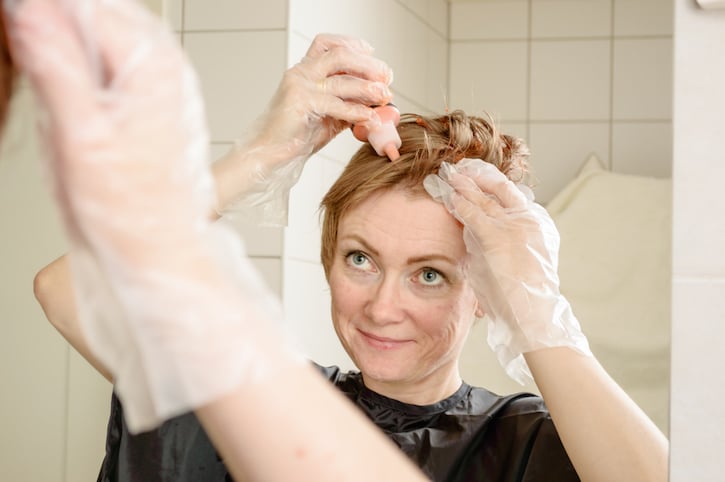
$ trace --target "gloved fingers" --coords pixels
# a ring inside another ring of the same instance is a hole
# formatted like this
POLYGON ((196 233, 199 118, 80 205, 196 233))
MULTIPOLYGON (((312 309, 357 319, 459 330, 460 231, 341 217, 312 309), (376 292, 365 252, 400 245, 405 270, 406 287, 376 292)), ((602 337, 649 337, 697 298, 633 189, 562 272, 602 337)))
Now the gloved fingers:
POLYGON ((454 217, 465 226, 473 224, 477 221, 482 213, 481 208, 477 203, 470 200, 460 193, 448 182, 438 175, 430 174, 424 180, 424 188, 434 200, 441 202, 454 217))
POLYGON ((442 163, 438 174, 458 193, 485 212, 489 216, 497 217, 504 213, 504 208, 498 199, 493 195, 483 191, 476 182, 476 179, 460 172, 455 165, 446 162, 442 163))
POLYGON ((129 89, 141 93, 150 91, 160 84, 159 79, 164 78, 163 84, 167 86, 169 82, 179 81, 182 72, 183 56, 171 34, 158 24, 155 17, 145 9, 121 2, 90 2, 93 6, 92 18, 85 17, 87 23, 93 21, 93 25, 83 25, 85 29, 93 32, 93 37, 98 44, 92 47, 98 49, 105 74, 114 85, 123 84, 124 89, 129 89), (148 58, 153 58, 154 62, 148 62, 148 58))
POLYGON ((41 104, 55 122, 58 129, 71 129, 88 121, 97 107, 92 93, 97 89, 92 68, 72 19, 68 16, 59 2, 51 2, 40 0, 28 0, 21 2, 5 0, 4 6, 9 38, 14 59, 27 75, 41 104))
POLYGON ((482 190, 495 196, 503 207, 509 209, 525 209, 529 203, 527 195, 501 172, 497 167, 480 159, 464 159, 455 165, 456 171, 471 177, 482 190))
POLYGON ((373 48, 364 40, 352 37, 340 35, 322 34, 315 38, 307 53, 303 59, 303 63, 318 63, 326 67, 326 75, 345 73, 370 80, 381 82, 387 85, 393 82, 393 73, 391 68, 384 62, 372 56, 373 48))
POLYGON ((329 76, 323 79, 319 80, 317 84, 321 93, 349 101, 355 101, 367 105, 384 105, 392 99, 392 93, 389 88, 385 83, 376 81, 371 81, 347 74, 329 76))
POLYGON ((335 127, 339 128, 338 132, 351 124, 362 122, 379 121, 373 109, 359 103, 351 101, 346 101, 334 96, 321 96, 314 100, 310 100, 312 106, 312 110, 315 114, 332 122, 335 127))

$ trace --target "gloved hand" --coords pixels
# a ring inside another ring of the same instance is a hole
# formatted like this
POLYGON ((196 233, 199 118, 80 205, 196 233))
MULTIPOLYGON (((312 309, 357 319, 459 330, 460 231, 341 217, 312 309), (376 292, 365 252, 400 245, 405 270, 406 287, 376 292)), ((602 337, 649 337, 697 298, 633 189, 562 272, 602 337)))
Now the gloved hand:
POLYGON ((522 354, 547 347, 567 346, 591 356, 587 341, 568 302, 560 292, 557 269, 559 244, 559 235, 553 221, 544 208, 533 201, 533 195, 527 187, 519 188, 494 166, 479 159, 464 159, 456 164, 443 163, 438 174, 426 177, 424 184, 428 193, 443 204, 463 225, 463 235, 469 257, 468 276, 488 323, 488 341, 508 375, 522 384, 530 372, 522 354))
POLYGON ((252 216, 256 207, 262 206, 261 222, 276 225, 286 225, 289 191, 299 178, 305 161, 342 131, 355 123, 380 124, 376 113, 369 106, 386 104, 393 98, 388 86, 392 80, 392 71, 384 62, 372 56, 372 48, 362 40, 346 36, 323 34, 316 37, 303 59, 287 71, 266 110, 257 120, 250 131, 216 166, 228 172, 224 176, 220 202, 221 210, 243 210, 252 216))
POLYGON ((57 201, 71 242, 70 257, 81 327, 94 355, 113 373, 116 391, 124 403, 129 427, 133 432, 151 428, 170 416, 191 410, 296 358, 274 326, 282 317, 280 308, 245 255, 233 230, 207 219, 215 198, 213 179, 207 165, 208 136, 196 76, 175 40, 158 19, 134 2, 86 0, 25 0, 21 2, 5 1, 12 52, 31 82, 42 114, 42 130, 57 201))

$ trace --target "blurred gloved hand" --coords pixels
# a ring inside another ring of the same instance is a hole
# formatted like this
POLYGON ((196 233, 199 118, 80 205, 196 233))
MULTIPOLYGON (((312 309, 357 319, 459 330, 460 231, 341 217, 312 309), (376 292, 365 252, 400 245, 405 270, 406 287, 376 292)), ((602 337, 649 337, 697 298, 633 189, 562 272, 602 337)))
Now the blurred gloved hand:
POLYGON ((587 341, 567 301, 559 291, 558 264, 559 235, 553 221, 543 207, 533 201, 533 195, 528 188, 517 186, 493 165, 478 159, 464 159, 456 164, 443 163, 438 175, 429 175, 424 184, 429 194, 444 205, 464 225, 463 234, 469 257, 468 276, 488 323, 488 341, 508 375, 522 383, 530 373, 522 354, 547 347, 567 346, 591 356, 587 341))
POLYGON ((372 48, 362 40, 346 36, 323 34, 316 37, 305 56, 299 63, 287 70, 266 110, 256 121, 251 129, 215 167, 224 171, 220 178, 219 210, 240 210, 266 224, 286 225, 289 191, 299 178, 305 161, 343 130, 355 123, 364 122, 371 123, 380 122, 370 105, 384 105, 393 98, 388 86, 392 80, 392 71, 384 62, 372 56, 372 48))
POLYGON ((115 389, 124 403, 128 426, 134 431, 152 428, 168 417, 193 409, 296 357, 279 346, 285 343, 273 325, 282 318, 281 310, 246 257, 234 232, 220 223, 211 223, 207 217, 215 202, 214 184, 207 162, 208 137, 197 79, 173 35, 152 15, 136 3, 89 0, 25 0, 21 2, 5 1, 5 7, 13 55, 29 78, 41 111, 41 126, 56 196, 71 243, 70 257, 81 327, 95 356, 113 373, 115 389))

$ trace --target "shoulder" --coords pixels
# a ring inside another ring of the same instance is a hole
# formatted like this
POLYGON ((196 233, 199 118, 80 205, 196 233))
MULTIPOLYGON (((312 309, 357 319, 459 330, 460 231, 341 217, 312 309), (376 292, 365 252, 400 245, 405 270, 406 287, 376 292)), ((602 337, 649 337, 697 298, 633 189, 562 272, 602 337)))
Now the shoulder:
POLYGON ((529 481, 552 480, 566 482, 579 480, 560 439, 543 399, 539 396, 528 393, 521 393, 503 396, 494 395, 484 389, 472 388, 470 400, 494 400, 486 414, 488 421, 479 429, 458 460, 449 480, 456 481, 476 480, 482 474, 495 474, 495 479, 504 481, 515 480, 529 481))
POLYGON ((344 371, 336 366, 322 366, 316 363, 312 362, 314 367, 318 369, 320 373, 351 399, 355 399, 360 392, 363 386, 362 379, 360 372, 354 371, 344 371))

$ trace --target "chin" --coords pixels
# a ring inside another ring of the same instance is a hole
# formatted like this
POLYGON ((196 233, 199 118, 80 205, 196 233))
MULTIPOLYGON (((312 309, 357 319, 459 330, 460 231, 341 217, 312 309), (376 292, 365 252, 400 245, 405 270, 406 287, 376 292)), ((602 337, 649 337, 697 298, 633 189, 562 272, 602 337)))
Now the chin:
POLYGON ((381 357, 374 360, 366 359, 363 356, 354 358, 356 365, 363 375, 367 378, 382 382, 397 382, 405 380, 408 370, 398 362, 393 360, 385 359, 381 357))

